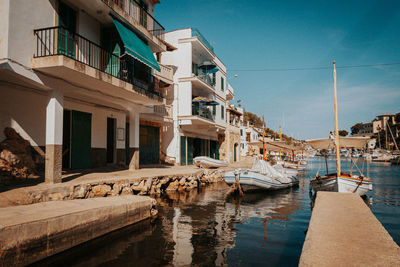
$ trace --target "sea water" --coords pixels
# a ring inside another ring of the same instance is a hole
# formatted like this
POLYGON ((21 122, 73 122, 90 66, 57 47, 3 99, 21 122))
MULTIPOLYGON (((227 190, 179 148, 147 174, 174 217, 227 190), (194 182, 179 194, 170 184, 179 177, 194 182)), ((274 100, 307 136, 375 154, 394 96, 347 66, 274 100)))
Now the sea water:
MULTIPOLYGON (((314 158, 308 161, 306 172, 299 174, 299 187, 273 192, 260 192, 246 193, 243 198, 229 199, 225 197, 228 187, 223 183, 214 184, 191 192, 167 194, 158 200, 159 215, 157 219, 145 221, 114 232, 37 263, 37 265, 92 266, 163 266, 167 265, 182 266, 194 265, 211 266, 297 266, 301 253, 312 211, 312 202, 309 187, 309 180, 318 170, 320 175, 326 172, 324 159, 314 158)), ((364 200, 395 241, 400 245, 400 167, 376 163, 368 164, 360 159, 353 167, 354 173, 359 169, 373 181, 373 189, 364 200)), ((335 160, 329 159, 327 169, 331 172, 335 170, 335 160)), ((350 160, 342 160, 342 169, 348 171, 350 167, 350 160)))

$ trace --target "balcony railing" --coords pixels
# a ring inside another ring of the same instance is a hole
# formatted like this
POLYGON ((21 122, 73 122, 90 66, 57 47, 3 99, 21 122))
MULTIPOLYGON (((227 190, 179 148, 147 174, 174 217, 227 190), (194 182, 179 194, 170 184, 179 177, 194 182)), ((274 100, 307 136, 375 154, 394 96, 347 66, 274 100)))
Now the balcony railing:
POLYGON ((154 113, 155 113, 162 116, 172 117, 172 110, 171 106, 161 105, 155 105, 154 108, 154 113))
POLYGON ((195 28, 192 28, 192 36, 195 37, 195 36, 198 37, 201 42, 210 50, 214 53, 214 49, 213 47, 208 41, 200 32, 200 31, 195 28))
POLYGON ((197 76, 197 77, 206 83, 213 87, 215 86, 215 80, 213 80, 212 76, 211 78, 209 74, 200 74, 198 75, 197 76))
POLYGON ((158 77, 163 78, 168 81, 173 82, 173 69, 171 67, 165 66, 159 63, 160 68, 161 70, 160 72, 156 71, 154 72, 155 76, 160 76, 158 77))
POLYGON ((148 12, 144 7, 144 6, 139 3, 135 0, 103 0, 106 4, 110 6, 109 2, 113 2, 117 5, 131 17, 137 22, 147 29, 151 33, 155 36, 163 40, 164 40, 164 36, 165 28, 150 14, 148 12))
POLYGON ((70 58, 124 81, 132 84, 135 91, 148 97, 162 102, 162 98, 158 92, 151 91, 155 86, 151 83, 145 83, 133 78, 129 78, 127 62, 120 59, 120 57, 102 48, 93 42, 77 34, 72 32, 61 26, 47 28, 34 30, 36 48, 34 58, 44 57, 58 55, 62 55, 70 58))
POLYGON ((212 114, 212 112, 208 106, 205 106, 201 104, 197 103, 192 103, 192 115, 199 116, 210 120, 213 121, 215 120, 215 115, 212 114))

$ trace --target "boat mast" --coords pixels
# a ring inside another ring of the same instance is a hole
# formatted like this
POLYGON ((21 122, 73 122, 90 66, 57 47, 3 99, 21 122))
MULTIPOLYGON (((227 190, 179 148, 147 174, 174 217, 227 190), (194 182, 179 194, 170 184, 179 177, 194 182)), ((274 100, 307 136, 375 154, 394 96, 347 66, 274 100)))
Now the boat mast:
MULTIPOLYGON (((282 142, 282 137, 281 126, 279 129, 279 134, 280 142, 282 142)), ((281 149, 279 152, 279 160, 281 160, 281 149)))
POLYGON ((333 70, 334 90, 334 106, 335 126, 335 135, 336 155, 337 175, 338 176, 340 176, 341 172, 340 159, 340 148, 339 139, 338 120, 337 101, 337 85, 336 78, 337 80, 336 73, 335 61, 333 61, 333 70))
POLYGON ((263 160, 265 160, 265 143, 264 139, 265 135, 265 129, 264 114, 263 117, 263 125, 262 123, 263 131, 262 139, 263 145, 263 160))

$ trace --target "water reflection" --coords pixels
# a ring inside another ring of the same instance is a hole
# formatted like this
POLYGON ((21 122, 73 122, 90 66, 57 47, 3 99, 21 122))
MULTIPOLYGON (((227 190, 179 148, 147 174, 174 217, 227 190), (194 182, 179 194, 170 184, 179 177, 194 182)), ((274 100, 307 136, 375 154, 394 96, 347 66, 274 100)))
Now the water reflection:
MULTIPOLYGON (((178 193, 170 193, 158 199, 159 217, 154 221, 147 221, 125 228, 36 264, 38 266, 54 265, 61 266, 105 266, 112 265, 135 266, 182 266, 195 265, 218 266, 234 266, 297 265, 311 214, 309 190, 309 178, 315 174, 321 163, 319 159, 309 162, 306 173, 299 177, 299 187, 275 192, 260 192, 246 193, 242 199, 224 199, 228 188, 224 183, 216 184, 197 191, 178 193)), ((374 186, 373 192, 368 196, 374 199, 371 209, 398 244, 400 240, 400 227, 398 219, 400 215, 400 169, 373 164, 369 165, 365 164, 364 168, 369 170, 374 186)), ((349 168, 349 162, 344 162, 344 168, 349 168)), ((328 165, 334 167, 334 160, 328 165)), ((366 203, 371 201, 367 198, 366 203)))

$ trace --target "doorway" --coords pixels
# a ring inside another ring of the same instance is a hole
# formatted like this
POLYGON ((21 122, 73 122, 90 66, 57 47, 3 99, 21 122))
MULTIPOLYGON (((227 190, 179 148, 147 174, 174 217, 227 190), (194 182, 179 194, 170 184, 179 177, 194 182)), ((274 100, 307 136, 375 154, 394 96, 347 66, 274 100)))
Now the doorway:
POLYGON ((114 163, 115 156, 115 143, 116 145, 115 135, 116 119, 114 118, 107 118, 107 163, 114 163))
POLYGON ((62 164, 64 168, 79 169, 91 168, 91 114, 89 113, 71 110, 64 110, 63 133, 63 145, 62 164))

